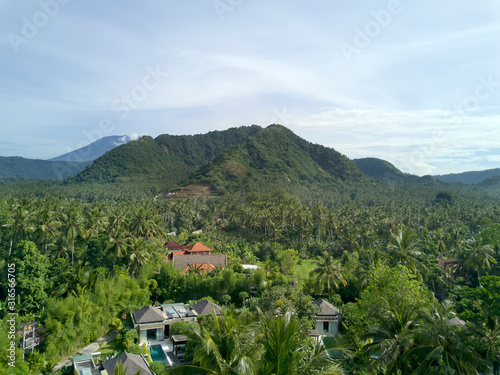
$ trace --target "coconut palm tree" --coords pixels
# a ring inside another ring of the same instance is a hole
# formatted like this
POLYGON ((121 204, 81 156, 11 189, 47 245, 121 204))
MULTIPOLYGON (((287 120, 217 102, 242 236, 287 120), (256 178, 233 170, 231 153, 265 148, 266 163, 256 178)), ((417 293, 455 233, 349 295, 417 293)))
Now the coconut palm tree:
POLYGON ((66 211, 62 215, 62 232, 71 247, 71 254, 72 268, 74 265, 74 251, 75 241, 78 236, 85 237, 85 230, 82 216, 78 206, 72 202, 71 202, 66 211))
POLYGON ((377 320, 377 326, 371 327, 365 338, 368 339, 365 349, 375 360, 372 367, 375 368, 383 369, 385 374, 409 374, 411 369, 408 362, 405 359, 405 354, 413 347, 415 331, 417 327, 417 311, 405 305, 404 300, 398 304, 381 313, 377 320))
POLYGON ((455 373, 469 375, 478 374, 487 367, 484 362, 473 348, 465 344, 466 339, 468 334, 464 326, 460 324, 456 324, 456 315, 453 310, 451 304, 445 301, 442 305, 436 299, 433 306, 428 310, 421 313, 421 323, 415 335, 415 347, 406 354, 405 360, 412 364, 414 370, 413 374, 427 374, 433 371, 441 371, 440 373, 450 374, 455 373))
POLYGON ((113 265, 116 265, 116 261, 120 258, 130 250, 131 238, 128 233, 124 227, 120 226, 114 230, 114 234, 110 234, 108 245, 108 250, 113 257, 114 261, 113 265))
POLYGON ((21 204, 17 204, 12 210, 7 220, 7 223, 3 225, 10 233, 9 258, 12 251, 13 246, 22 240, 26 238, 29 232, 31 232, 32 228, 30 221, 31 217, 31 213, 21 204))
POLYGON ((494 257, 496 251, 489 245, 482 244, 480 241, 474 240, 472 241, 468 241, 465 243, 464 254, 465 259, 464 262, 464 267, 471 271, 476 273, 479 285, 481 286, 480 277, 480 273, 487 269, 490 269, 492 264, 496 264, 497 263, 494 257))
POLYGON ((395 233, 391 234, 389 238, 388 249, 394 265, 401 264, 411 270, 420 281, 423 281, 419 270, 423 270, 427 267, 418 259, 422 254, 417 248, 417 241, 418 237, 416 233, 412 230, 403 225, 395 233))
POLYGON ((337 362, 332 359, 323 345, 319 343, 307 345, 305 339, 298 317, 290 312, 288 312, 283 315, 276 317, 261 314, 260 321, 260 327, 262 334, 263 353, 256 374, 261 375, 308 375, 310 374, 337 375, 344 374, 337 362))
POLYGON ((179 366, 169 371, 168 374, 211 374, 223 375, 236 374, 247 375, 254 374, 260 353, 258 345, 258 337, 255 325, 248 326, 245 321, 246 320, 241 313, 237 313, 234 309, 224 309, 221 317, 214 316, 213 324, 195 325, 191 325, 190 342, 194 345, 193 356, 193 366, 179 366))
MULTIPOLYGON (((328 294, 328 298, 331 299, 331 290, 333 286, 336 289, 338 289, 340 284, 347 285, 347 283, 344 278, 342 274, 342 268, 338 260, 334 260, 332 255, 325 251, 322 257, 318 257, 317 263, 317 267, 310 272, 310 276, 315 278, 318 288, 324 288, 325 282, 327 288, 328 294)), ((320 290, 318 289, 321 293, 324 289, 320 290)))
POLYGON ((47 254, 47 247, 50 242, 55 240, 58 234, 58 229, 61 225, 61 221, 60 221, 56 212, 47 207, 45 207, 36 211, 34 216, 35 230, 35 234, 37 235, 38 241, 37 240, 38 245, 43 246, 46 256, 47 254))

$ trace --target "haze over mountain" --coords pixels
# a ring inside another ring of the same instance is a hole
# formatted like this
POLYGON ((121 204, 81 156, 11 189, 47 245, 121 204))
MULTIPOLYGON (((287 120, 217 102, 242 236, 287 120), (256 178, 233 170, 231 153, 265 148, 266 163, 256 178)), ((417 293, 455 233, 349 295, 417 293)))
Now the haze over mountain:
POLYGON ((0 178, 42 179, 46 180, 57 179, 63 179, 76 174, 92 163, 91 161, 76 163, 77 162, 53 161, 34 159, 27 159, 20 157, 0 157, 0 178))
POLYGON ((64 154, 48 160, 55 161, 78 162, 92 161, 103 155, 106 152, 122 144, 129 142, 131 138, 125 135, 120 136, 109 136, 101 138, 94 142, 88 145, 73 151, 64 154))
POLYGON ((75 175, 89 165, 96 159, 108 151, 131 140, 128 136, 109 136, 100 139, 86 146, 48 160, 34 159, 28 159, 20 157, 0 157, 0 178, 45 179, 43 180, 62 179, 75 175))

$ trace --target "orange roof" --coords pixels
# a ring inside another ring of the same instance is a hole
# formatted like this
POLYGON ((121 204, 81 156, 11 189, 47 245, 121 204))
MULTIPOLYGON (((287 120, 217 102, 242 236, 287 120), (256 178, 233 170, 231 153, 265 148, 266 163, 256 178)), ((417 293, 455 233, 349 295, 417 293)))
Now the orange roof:
MULTIPOLYGON (((216 269, 216 266, 213 265, 208 263, 195 263, 190 265, 192 267, 199 271, 203 271, 207 272, 216 269)), ((183 273, 188 273, 190 268, 191 267, 187 267, 183 269, 183 273)))
POLYGON ((211 249, 205 245, 199 242, 189 246, 183 246, 182 249, 190 252, 207 251, 213 251, 213 249, 211 249))

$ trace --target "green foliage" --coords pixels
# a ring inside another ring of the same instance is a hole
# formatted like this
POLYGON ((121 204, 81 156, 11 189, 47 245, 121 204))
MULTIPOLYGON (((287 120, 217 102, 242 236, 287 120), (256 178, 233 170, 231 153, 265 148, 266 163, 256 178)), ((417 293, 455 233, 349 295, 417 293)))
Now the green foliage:
POLYGON ((281 272, 286 275, 292 275, 295 267, 298 264, 299 258, 297 250, 292 249, 288 249, 280 252, 276 254, 276 258, 279 263, 281 272))
POLYGON ((19 299, 23 301, 24 308, 30 312, 38 311, 41 306, 46 304, 48 297, 46 291, 48 286, 47 281, 47 273, 49 269, 49 260, 47 256, 41 254, 35 243, 26 241, 21 243, 19 250, 11 262, 15 264, 16 272, 16 293, 19 299))
POLYGON ((147 304, 149 300, 149 289, 140 286, 140 282, 125 275, 119 275, 96 283, 94 292, 77 297, 71 296, 61 299, 53 299, 49 301, 46 310, 47 317, 45 323, 48 335, 47 342, 47 352, 50 357, 60 357, 68 354, 76 347, 84 346, 104 334, 109 326, 117 316, 133 311, 147 304))
POLYGON ((171 336, 174 335, 184 334, 184 335, 188 333, 190 325, 190 323, 184 321, 180 321, 178 322, 172 323, 170 326, 170 331, 169 331, 171 336))
POLYGON ((372 278, 367 286, 362 292, 359 301, 354 304, 350 303, 345 306, 344 310, 347 314, 347 318, 349 326, 355 334, 361 334, 367 331, 369 327, 376 325, 377 318, 383 315, 385 311, 391 310, 395 310, 400 306, 404 304, 405 308, 411 310, 415 310, 428 308, 432 305, 433 297, 429 290, 420 282, 416 280, 410 270, 403 266, 397 266, 393 268, 381 265, 372 270, 373 273, 372 278))

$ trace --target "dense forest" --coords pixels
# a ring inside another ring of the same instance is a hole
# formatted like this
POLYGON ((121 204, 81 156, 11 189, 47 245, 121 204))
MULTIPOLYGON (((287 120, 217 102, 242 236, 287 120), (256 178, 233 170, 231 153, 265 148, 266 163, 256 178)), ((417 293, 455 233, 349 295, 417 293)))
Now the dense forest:
POLYGON ((305 141, 280 125, 258 126, 235 128, 203 135, 144 137, 110 150, 76 176, 60 181, 0 179, 0 374, 72 374, 72 367, 53 370, 56 364, 110 331, 118 334, 104 359, 117 352, 144 353, 149 349, 140 346, 129 314, 143 306, 174 302, 193 304, 206 298, 222 306, 222 316, 199 319, 198 324, 179 324, 172 330, 189 336, 186 355, 191 365, 167 369, 158 364, 152 365, 156 374, 500 374, 500 218, 499 182, 494 177, 476 185, 447 184, 434 178, 406 175, 384 160, 372 158, 352 161, 334 150, 305 141), (165 261, 168 251, 163 245, 172 239, 181 244, 199 242, 228 256, 228 266, 207 271, 192 266, 184 272, 165 261), (310 336, 319 297, 331 302, 342 314, 340 335, 317 344, 310 336), (36 349, 24 357, 21 348, 9 359, 13 330, 18 341, 23 326, 38 326, 42 339, 36 349), (256 270, 243 269, 242 264, 258 265, 256 270), (11 312, 17 313, 13 327, 11 312))
MULTIPOLYGON (((191 337, 192 365, 218 373, 264 373, 270 364, 282 361, 290 366, 274 373, 440 374, 455 373, 498 373, 500 349, 500 267, 497 263, 500 257, 500 203, 484 195, 455 194, 417 188, 421 193, 417 198, 395 186, 392 203, 385 198, 382 190, 351 191, 336 204, 301 200, 284 189, 214 198, 146 200, 132 193, 133 185, 115 200, 98 199, 94 190, 91 199, 61 197, 64 193, 50 193, 51 185, 36 185, 35 191, 45 191, 44 197, 30 196, 26 183, 26 197, 17 197, 6 188, 0 201, 1 281, 0 312, 5 332, 9 309, 7 289, 8 264, 15 264, 17 323, 36 321, 46 329, 44 339, 39 348, 23 360, 21 350, 17 351, 15 373, 50 373, 55 363, 109 331, 119 329, 124 349, 139 351, 125 315, 145 305, 170 301, 192 302, 207 297, 228 308, 218 322, 208 321, 201 328, 178 327, 191 337), (192 268, 186 275, 164 261, 166 251, 163 246, 169 232, 176 232, 177 242, 200 241, 230 258, 227 269, 204 273, 192 268), (312 327, 313 301, 321 297, 330 300, 342 313, 342 337, 327 344, 328 356, 311 342, 306 333, 312 327), (285 333, 290 326, 288 359, 271 357, 273 338, 265 335, 281 325, 285 333), (218 346, 217 361, 200 349, 208 334, 218 346), (246 355, 223 348, 229 330, 235 347, 254 348, 246 355), (240 267, 242 263, 258 264, 261 268, 249 274, 240 267), (252 357, 251 366, 244 372, 238 359, 252 357), (202 234, 190 234, 201 228, 202 234), (279 319, 271 318, 279 310, 279 319)), ((8 373, 6 332, 1 333, 0 373, 8 373)), ((56 192, 66 186, 54 185, 56 192)))

